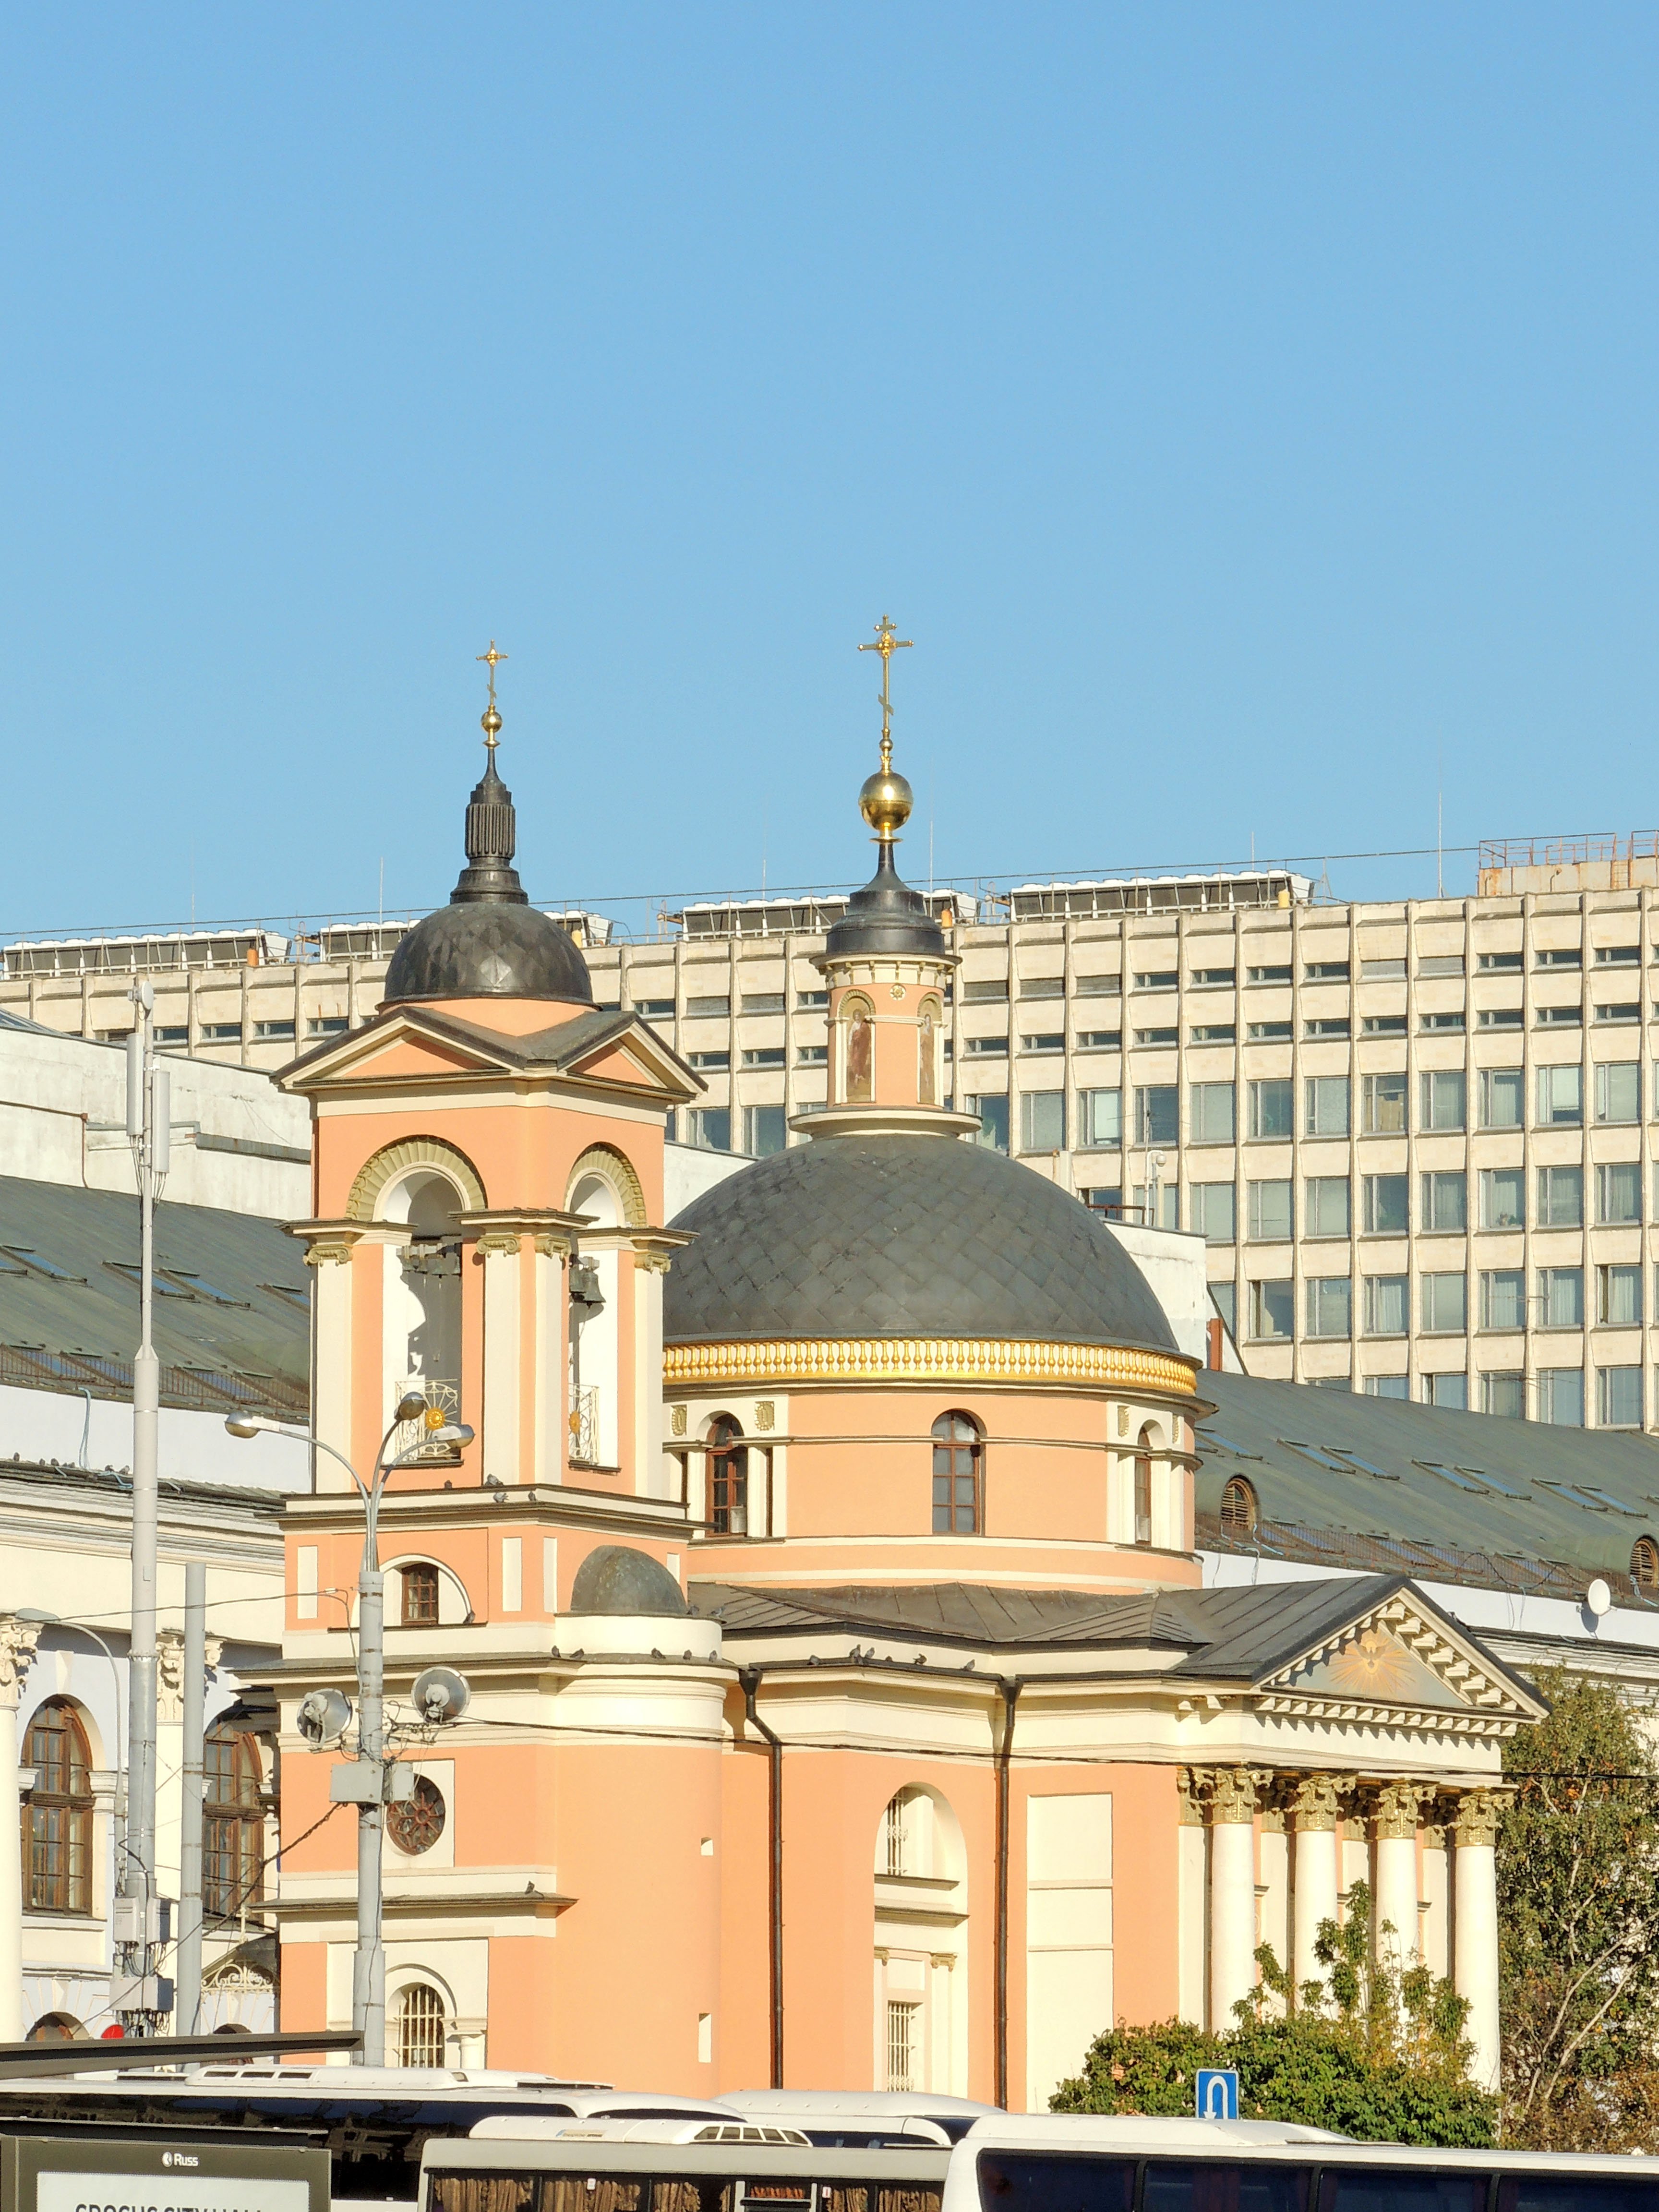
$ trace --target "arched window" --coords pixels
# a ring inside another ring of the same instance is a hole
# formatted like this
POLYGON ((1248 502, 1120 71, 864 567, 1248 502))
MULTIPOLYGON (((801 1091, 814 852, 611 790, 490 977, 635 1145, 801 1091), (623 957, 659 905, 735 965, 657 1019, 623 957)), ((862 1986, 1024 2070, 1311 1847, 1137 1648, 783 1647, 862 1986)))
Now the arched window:
POLYGON ((873 1030, 870 1004, 860 996, 847 1000, 840 1011, 843 1038, 843 1096, 845 1103, 867 1103, 873 1096, 873 1030))
POLYGON ((1152 1440, 1150 1427, 1142 1430, 1133 1460, 1133 1542, 1138 1546, 1150 1546, 1152 1542, 1152 1440))
POLYGON ((918 1100, 921 1104, 929 1106, 938 1104, 938 1058, 940 1012, 938 1000, 929 998, 922 1003, 918 1022, 918 1100))
POLYGON ((933 1533, 978 1534, 981 1530, 983 1441, 978 1425, 967 1414, 952 1411, 940 1416, 933 1425, 933 1533))
POLYGON ((1631 1578, 1637 1589, 1644 1594, 1659 1594, 1659 1544, 1652 1536, 1644 1535, 1638 1539, 1632 1549, 1630 1564, 1631 1578))
POLYGON ((66 2013, 52 2012, 43 2016, 28 2030, 27 2040, 36 2043, 85 2039, 87 2031, 80 2021, 66 2013))
POLYGON ((208 1730, 204 1746, 203 1911, 204 1919, 234 1920, 262 1900, 265 1819, 262 1801, 263 1766, 258 1739, 222 1723, 208 1730))
POLYGON ((403 1626, 415 1626, 436 1624, 439 1620, 440 1570, 433 1564, 416 1561, 400 1569, 402 1598, 401 1618, 403 1626))
POLYGON ((1255 1529, 1259 1516, 1257 1499, 1251 1483, 1241 1477, 1232 1477, 1224 1485, 1220 1503, 1220 1519, 1224 1530, 1236 1536, 1248 1535, 1255 1529))
POLYGON ((91 1760, 85 1730, 72 1703, 58 1698, 40 1706, 31 1721, 23 1746, 21 1765, 34 1771, 34 1782, 21 1812, 24 1900, 26 1910, 90 1914, 94 1799, 91 1783, 91 1760))
POLYGON ((710 1527, 718 1533, 744 1534, 747 1529, 747 1485, 748 1454, 739 1424, 731 1416, 720 1416, 712 1424, 708 1438, 708 1514, 710 1527))
POLYGON ((441 2068, 445 2064, 447 2025, 443 2001, 439 1992, 428 1984, 416 1983, 405 1989, 398 2002, 397 2016, 397 2044, 399 2064, 405 2067, 441 2068))

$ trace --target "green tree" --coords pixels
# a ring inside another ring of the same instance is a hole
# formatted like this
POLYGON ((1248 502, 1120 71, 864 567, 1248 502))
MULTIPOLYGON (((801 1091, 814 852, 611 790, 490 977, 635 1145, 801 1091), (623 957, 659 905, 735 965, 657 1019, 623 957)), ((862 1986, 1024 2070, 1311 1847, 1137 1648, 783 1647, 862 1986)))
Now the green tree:
POLYGON ((1370 1957, 1370 1894, 1357 1882, 1349 1893, 1346 1921, 1322 1923, 1316 1949, 1325 1975, 1295 1988, 1269 1946, 1257 1951, 1261 1982, 1258 1996, 1237 2005, 1234 2027, 1210 2033, 1176 2020, 1143 2029, 1119 2024, 1094 2040, 1079 2075, 1060 2084, 1050 2101, 1054 2111, 1175 2116, 1194 2112, 1196 2071, 1206 2066, 1237 2069, 1242 2116, 1329 2128, 1364 2140, 1480 2148, 1493 2142, 1498 2103, 1468 2080, 1467 2003, 1420 1966, 1401 1972, 1393 1958, 1392 1928, 1384 1923, 1382 1962, 1370 1957))
POLYGON ((1638 1713, 1611 1686, 1555 1672, 1539 1677, 1538 1688, 1552 1706, 1547 1719, 1506 1746, 1504 1771, 1516 1790, 1500 1820, 1497 1856, 1505 2137, 1519 2144, 1559 2150, 1659 2150, 1659 1773, 1638 1713))

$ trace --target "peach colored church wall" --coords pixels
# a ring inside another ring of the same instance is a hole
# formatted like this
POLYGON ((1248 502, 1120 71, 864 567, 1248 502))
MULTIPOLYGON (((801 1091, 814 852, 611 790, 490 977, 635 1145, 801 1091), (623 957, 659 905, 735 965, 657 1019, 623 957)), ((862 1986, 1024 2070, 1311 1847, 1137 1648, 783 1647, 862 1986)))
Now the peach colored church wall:
POLYGON ((769 1762, 764 1741, 744 1729, 744 1700, 735 1689, 727 1698, 726 1722, 737 1741, 721 1760, 722 1827, 718 1850, 720 1875, 721 2026, 718 2088, 724 2090, 770 2084, 769 1762))
POLYGON ((653 1224, 661 1222, 664 1127, 661 1119, 623 1120, 599 1108, 468 1103, 465 1093, 447 1105, 429 1102, 416 1109, 392 1098, 382 1111, 322 1115, 317 1119, 318 1208, 321 1218, 344 1218, 353 1182, 365 1163, 386 1147, 428 1134, 458 1149, 471 1161, 484 1187, 487 1205, 495 1210, 515 1206, 563 1208, 571 1170, 584 1151, 605 1145, 623 1155, 640 1178, 647 1212, 653 1224))
MULTIPOLYGON (((547 1619, 561 1607, 568 1608, 574 1577, 589 1553, 616 1540, 611 1533, 524 1521, 500 1510, 486 1527, 416 1528, 382 1520, 380 1547, 381 1561, 427 1559, 451 1568, 463 1586, 477 1621, 547 1619), (514 1536, 521 1540, 521 1604, 514 1613, 501 1615, 499 1582, 501 1538, 514 1536), (550 1535, 556 1544, 556 1605, 545 1603, 543 1543, 550 1535)), ((301 1527, 287 1531, 289 1627, 302 1634, 344 1627, 349 1602, 353 1617, 362 1551, 362 1528, 317 1529, 301 1527), (301 1620, 297 1611, 297 1549, 303 1545, 318 1550, 319 1612, 314 1619, 301 1620)), ((670 1553, 678 1553, 683 1573, 689 1558, 684 1544, 629 1535, 628 1544, 668 1569, 670 1553)), ((387 1658, 396 1668, 402 1631, 388 1595, 387 1658)), ((349 1656, 342 1650, 342 1667, 349 1666, 349 1656)))
POLYGON ((320 1942, 288 1942, 283 1946, 280 1986, 280 2029, 325 2028, 327 2025, 326 1971, 327 1946, 320 1942))

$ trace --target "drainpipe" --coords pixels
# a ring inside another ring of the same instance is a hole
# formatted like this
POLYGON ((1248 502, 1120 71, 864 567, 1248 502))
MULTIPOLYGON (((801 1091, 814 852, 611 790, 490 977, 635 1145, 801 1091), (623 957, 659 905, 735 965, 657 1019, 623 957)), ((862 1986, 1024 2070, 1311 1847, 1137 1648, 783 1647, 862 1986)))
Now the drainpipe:
POLYGON ((1008 1954, 1009 1799, 1010 1766, 1017 1705, 1024 1681, 1002 1679, 998 1682, 1003 1702, 1001 1735, 997 1754, 994 1999, 994 2103, 1005 2110, 1008 2108, 1008 1954))
POLYGON ((744 1695, 746 1720, 768 1746, 769 1856, 769 1881, 770 2033, 770 2087, 780 2089, 784 2087, 782 1833, 781 1810, 782 1741, 758 1714, 756 1700, 761 1674, 759 1668, 740 1669, 738 1679, 744 1695))

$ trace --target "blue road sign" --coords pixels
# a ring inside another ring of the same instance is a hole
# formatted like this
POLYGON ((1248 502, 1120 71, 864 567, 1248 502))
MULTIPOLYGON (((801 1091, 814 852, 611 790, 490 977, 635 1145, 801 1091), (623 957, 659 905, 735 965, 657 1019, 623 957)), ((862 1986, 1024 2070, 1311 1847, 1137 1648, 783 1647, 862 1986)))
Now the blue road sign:
POLYGON ((1195 2113, 1200 2118, 1237 2119, 1238 2116, 1238 2073, 1233 2069, 1200 2069, 1196 2075, 1195 2113))

